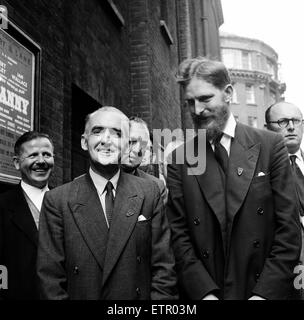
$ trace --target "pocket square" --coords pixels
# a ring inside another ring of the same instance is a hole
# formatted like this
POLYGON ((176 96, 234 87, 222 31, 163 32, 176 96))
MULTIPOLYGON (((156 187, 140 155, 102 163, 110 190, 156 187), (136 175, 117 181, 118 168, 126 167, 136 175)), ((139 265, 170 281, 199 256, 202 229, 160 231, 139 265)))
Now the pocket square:
POLYGON ((137 222, 138 220, 138 222, 148 220, 144 217, 146 216, 140 215, 138 218, 137 222))
POLYGON ((265 173, 261 171, 261 173, 260 171, 257 175, 257 177, 265 176, 265 173))

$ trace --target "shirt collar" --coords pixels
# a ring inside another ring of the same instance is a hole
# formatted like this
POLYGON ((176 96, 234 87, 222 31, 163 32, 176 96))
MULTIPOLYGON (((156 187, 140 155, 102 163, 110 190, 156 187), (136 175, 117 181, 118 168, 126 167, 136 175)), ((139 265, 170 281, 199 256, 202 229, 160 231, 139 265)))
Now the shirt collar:
POLYGON ((298 151, 293 154, 290 154, 289 152, 289 158, 291 155, 295 155, 297 158, 297 160, 304 161, 302 160, 301 149, 298 150, 298 151))
POLYGON ((48 185, 47 185, 41 189, 28 184, 22 180, 21 181, 21 187, 27 194, 30 198, 34 195, 34 196, 38 196, 45 193, 47 191, 49 191, 48 185))
MULTIPOLYGON (((93 171, 90 166, 89 173, 91 178, 97 190, 100 195, 105 191, 105 187, 108 181, 107 179, 93 171)), ((120 168, 117 172, 110 180, 113 186, 115 192, 116 190, 118 181, 120 174, 120 168)))
POLYGON ((231 112, 230 113, 224 128, 223 131, 224 135, 225 135, 231 138, 234 138, 235 136, 236 122, 234 117, 231 112))

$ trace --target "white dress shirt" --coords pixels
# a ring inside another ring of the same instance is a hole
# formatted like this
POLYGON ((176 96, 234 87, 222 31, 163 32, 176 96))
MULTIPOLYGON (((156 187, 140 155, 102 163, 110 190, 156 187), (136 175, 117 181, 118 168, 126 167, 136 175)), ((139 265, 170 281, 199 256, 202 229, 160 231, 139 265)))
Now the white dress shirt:
MULTIPOLYGON (((228 118, 225 126, 222 132, 223 132, 223 135, 220 141, 221 145, 224 146, 227 152, 228 156, 230 155, 231 142, 231 138, 234 138, 235 136, 236 121, 235 121, 234 117, 230 111, 230 114, 228 118)), ((213 151, 214 151, 215 147, 213 142, 210 141, 213 151)))
POLYGON ((304 175, 304 162, 302 156, 300 148, 296 153, 292 154, 289 154, 289 156, 294 155, 296 156, 296 163, 300 169, 303 175, 304 175))
MULTIPOLYGON (((109 225, 108 220, 106 214, 105 198, 106 192, 105 188, 108 181, 107 179, 96 173, 90 168, 89 171, 90 176, 98 193, 103 210, 105 219, 108 227, 109 229, 109 225)), ((113 193, 115 199, 117 185, 120 174, 120 168, 118 171, 110 180, 113 186, 113 193)))
MULTIPOLYGON (((41 189, 38 188, 30 185, 26 183, 22 180, 21 183, 21 187, 22 189, 26 194, 38 210, 40 213, 44 196, 46 191, 49 191, 48 185, 41 189)), ((39 216, 37 216, 32 213, 35 223, 38 229, 39 223, 39 216)))

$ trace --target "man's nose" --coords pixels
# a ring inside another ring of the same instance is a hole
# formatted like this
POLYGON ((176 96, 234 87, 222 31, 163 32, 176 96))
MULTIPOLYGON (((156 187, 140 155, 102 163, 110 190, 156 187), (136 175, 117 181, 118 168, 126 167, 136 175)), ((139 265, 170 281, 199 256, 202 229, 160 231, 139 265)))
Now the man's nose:
POLYGON ((289 131, 293 131, 295 129, 294 126, 293 120, 289 120, 288 129, 289 131))
POLYGON ((36 162, 39 163, 44 163, 45 161, 45 159, 43 155, 41 154, 40 153, 37 157, 36 162))
POLYGON ((110 130, 109 129, 105 129, 105 130, 101 135, 101 143, 106 144, 110 142, 111 138, 110 130))
POLYGON ((198 115, 202 113, 202 112, 205 108, 205 107, 204 103, 199 101, 200 100, 195 99, 195 113, 198 115))

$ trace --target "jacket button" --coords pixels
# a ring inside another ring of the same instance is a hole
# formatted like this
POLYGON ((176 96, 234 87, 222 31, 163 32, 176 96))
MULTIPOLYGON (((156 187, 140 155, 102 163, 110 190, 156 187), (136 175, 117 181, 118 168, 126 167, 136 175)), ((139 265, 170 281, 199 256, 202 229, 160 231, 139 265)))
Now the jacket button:
POLYGON ((199 225, 200 224, 200 220, 197 216, 195 219, 194 217, 194 223, 195 225, 199 225))
POLYGON ((203 251, 202 254, 203 258, 208 259, 209 257, 209 251, 207 250, 203 251))
POLYGON ((136 258, 138 263, 140 264, 141 262, 141 256, 137 256, 137 258, 136 258))
POLYGON ((137 287, 136 289, 136 293, 139 297, 141 293, 140 288, 137 287))
POLYGON ((259 207, 257 210, 257 214, 262 215, 263 215, 264 211, 263 208, 259 207))
POLYGON ((79 274, 79 269, 76 265, 73 270, 73 274, 75 274, 75 275, 79 274))
POLYGON ((255 275, 255 279, 257 282, 260 276, 259 272, 258 274, 257 272, 255 275))
POLYGON ((260 247, 260 243, 259 240, 255 240, 253 243, 253 245, 255 248, 259 248, 260 247))

